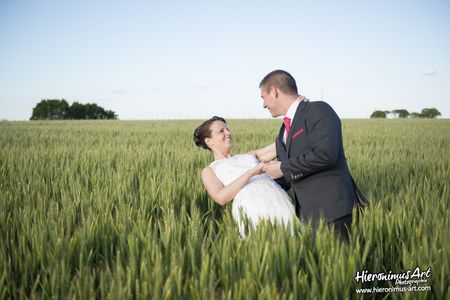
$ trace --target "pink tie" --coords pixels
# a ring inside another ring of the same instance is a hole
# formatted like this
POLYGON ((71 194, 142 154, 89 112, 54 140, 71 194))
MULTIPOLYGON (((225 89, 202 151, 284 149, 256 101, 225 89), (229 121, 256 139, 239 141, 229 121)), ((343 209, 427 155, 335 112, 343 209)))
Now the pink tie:
POLYGON ((283 121, 284 121, 286 133, 286 139, 287 141, 287 137, 288 137, 291 126, 291 119, 287 117, 284 117, 283 121))

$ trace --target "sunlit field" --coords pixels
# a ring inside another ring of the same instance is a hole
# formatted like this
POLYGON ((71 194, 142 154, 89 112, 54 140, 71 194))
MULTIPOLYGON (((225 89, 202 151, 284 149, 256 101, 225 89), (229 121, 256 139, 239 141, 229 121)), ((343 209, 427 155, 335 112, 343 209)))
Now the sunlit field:
MULTIPOLYGON (((343 130, 346 155, 352 173, 360 188, 370 200, 370 207, 354 222, 349 243, 343 243, 326 227, 322 227, 315 233, 307 226, 298 223, 294 234, 272 224, 262 224, 242 241, 231 213, 231 204, 224 207, 216 205, 204 190, 200 177, 201 169, 212 161, 212 154, 195 146, 191 137, 195 128, 199 121, 68 121, 0 122, 0 298, 85 299, 168 299, 177 298, 200 299, 335 299, 386 297, 408 299, 445 299, 449 293, 450 120, 343 120, 343 130), (431 275, 423 285, 431 285, 431 291, 357 294, 356 288, 382 288, 395 287, 395 281, 355 282, 356 273, 366 270, 372 273, 402 273, 417 267, 424 271, 430 268, 431 275)), ((242 153, 274 142, 281 120, 229 120, 229 126, 234 137, 234 154, 242 153)))

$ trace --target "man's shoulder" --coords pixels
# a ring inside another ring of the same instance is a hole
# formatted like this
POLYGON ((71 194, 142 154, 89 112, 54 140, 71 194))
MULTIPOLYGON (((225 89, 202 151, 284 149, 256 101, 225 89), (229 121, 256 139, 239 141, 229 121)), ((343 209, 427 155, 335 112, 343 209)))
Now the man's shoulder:
POLYGON ((323 101, 319 100, 321 101, 310 101, 309 103, 311 107, 318 108, 331 108, 331 107, 327 102, 323 101))
POLYGON ((327 102, 323 101, 310 101, 308 104, 308 109, 310 113, 319 113, 330 112, 334 112, 334 111, 330 105, 327 102))

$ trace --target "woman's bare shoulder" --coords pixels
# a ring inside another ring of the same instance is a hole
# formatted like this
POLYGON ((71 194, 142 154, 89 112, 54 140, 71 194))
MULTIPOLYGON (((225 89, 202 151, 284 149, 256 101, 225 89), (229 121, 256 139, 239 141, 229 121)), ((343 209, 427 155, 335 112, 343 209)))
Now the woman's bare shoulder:
POLYGON ((210 175, 214 174, 214 171, 212 167, 211 166, 207 166, 203 168, 202 173, 202 177, 208 176, 212 176, 210 175))

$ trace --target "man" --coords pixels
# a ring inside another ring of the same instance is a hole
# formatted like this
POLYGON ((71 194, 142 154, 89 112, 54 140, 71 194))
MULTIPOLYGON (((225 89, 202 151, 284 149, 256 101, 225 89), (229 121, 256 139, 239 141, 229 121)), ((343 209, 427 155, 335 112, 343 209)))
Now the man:
POLYGON ((326 223, 334 227, 335 231, 346 239, 352 222, 352 209, 356 199, 355 191, 344 153, 340 119, 331 107, 323 101, 309 102, 306 98, 299 96, 295 80, 290 74, 282 70, 275 70, 264 77, 260 84, 261 96, 264 101, 264 107, 270 110, 272 117, 284 116, 284 123, 281 127, 276 142, 277 161, 268 165, 266 173, 275 179, 284 179, 295 190, 295 203, 297 217, 305 221, 311 220, 314 227, 318 226, 320 218, 324 218, 326 223))

